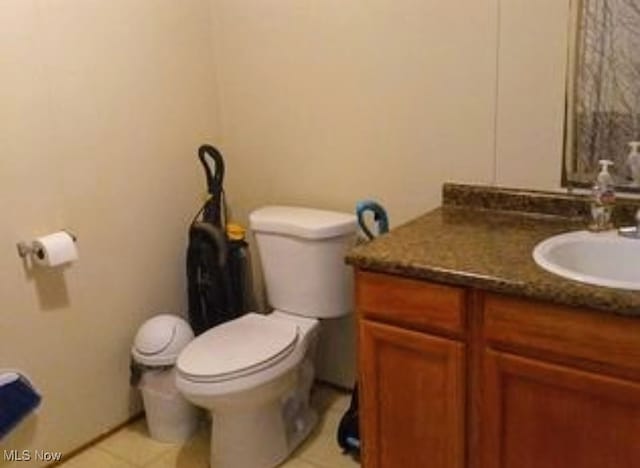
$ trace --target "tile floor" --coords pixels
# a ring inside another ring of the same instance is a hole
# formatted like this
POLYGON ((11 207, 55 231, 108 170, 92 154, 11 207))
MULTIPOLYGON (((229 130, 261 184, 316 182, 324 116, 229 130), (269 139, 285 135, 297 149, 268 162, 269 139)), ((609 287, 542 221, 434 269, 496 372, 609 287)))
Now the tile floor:
MULTIPOLYGON (((97 444, 80 453, 59 466, 65 468, 209 468, 209 430, 204 424, 195 436, 188 442, 180 446, 156 442, 149 437, 144 419, 133 423, 97 444)), ((329 387, 318 385, 314 390, 312 397, 313 404, 319 412, 320 420, 318 425, 307 441, 295 451, 293 455, 281 468, 341 468, 360 467, 359 463, 347 455, 343 455, 335 440, 337 425, 350 400, 350 394, 339 392, 329 387)))

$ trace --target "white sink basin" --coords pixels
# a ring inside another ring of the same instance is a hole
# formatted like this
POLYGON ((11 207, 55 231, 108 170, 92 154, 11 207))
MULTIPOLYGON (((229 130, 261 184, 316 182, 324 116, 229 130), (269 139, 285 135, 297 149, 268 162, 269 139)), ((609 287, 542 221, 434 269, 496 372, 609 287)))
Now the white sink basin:
POLYGON ((538 265, 550 272, 569 279, 585 283, 608 287, 635 290, 640 290, 640 239, 630 239, 619 236, 616 231, 609 231, 601 233, 594 233, 587 231, 576 231, 555 236, 547 239, 538 244, 533 251, 533 258, 538 265))

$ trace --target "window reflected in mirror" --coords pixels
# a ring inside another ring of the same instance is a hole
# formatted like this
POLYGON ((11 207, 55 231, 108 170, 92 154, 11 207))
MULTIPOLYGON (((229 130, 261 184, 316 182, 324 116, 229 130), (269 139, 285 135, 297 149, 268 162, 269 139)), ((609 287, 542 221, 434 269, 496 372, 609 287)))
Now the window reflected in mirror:
POLYGON ((590 186, 598 171, 598 160, 606 159, 612 160, 614 164, 611 172, 619 189, 640 192, 640 87, 640 0, 572 0, 572 25, 569 61, 569 69, 563 186, 590 186))

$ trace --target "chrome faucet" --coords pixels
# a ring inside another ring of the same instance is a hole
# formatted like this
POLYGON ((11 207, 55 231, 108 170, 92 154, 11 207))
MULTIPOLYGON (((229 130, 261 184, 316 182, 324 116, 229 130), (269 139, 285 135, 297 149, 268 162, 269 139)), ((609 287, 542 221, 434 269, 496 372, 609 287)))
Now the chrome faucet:
POLYGON ((622 227, 618 228, 618 234, 623 237, 635 239, 640 239, 640 209, 638 209, 635 215, 636 226, 630 226, 622 227))

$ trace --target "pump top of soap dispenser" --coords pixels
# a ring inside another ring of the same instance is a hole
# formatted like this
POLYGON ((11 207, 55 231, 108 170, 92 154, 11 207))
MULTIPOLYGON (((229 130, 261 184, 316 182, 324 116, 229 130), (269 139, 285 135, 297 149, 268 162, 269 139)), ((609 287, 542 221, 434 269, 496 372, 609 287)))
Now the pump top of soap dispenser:
POLYGON ((640 153, 640 141, 631 141, 627 143, 630 148, 632 153, 640 153))
POLYGON ((609 172, 609 167, 615 164, 610 160, 603 159, 599 160, 600 168, 601 169, 596 179, 596 183, 599 187, 602 191, 603 190, 614 184, 613 183, 613 179, 609 172))

